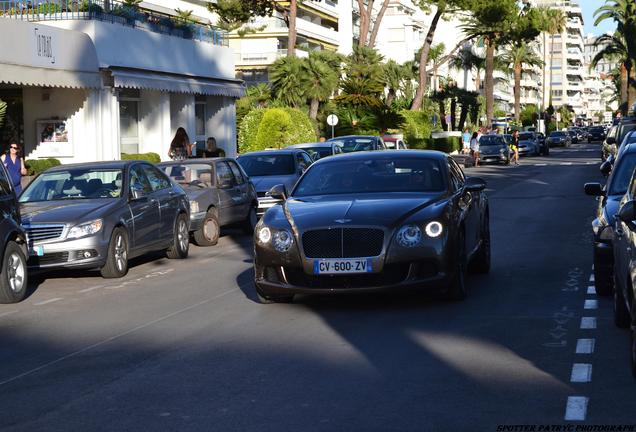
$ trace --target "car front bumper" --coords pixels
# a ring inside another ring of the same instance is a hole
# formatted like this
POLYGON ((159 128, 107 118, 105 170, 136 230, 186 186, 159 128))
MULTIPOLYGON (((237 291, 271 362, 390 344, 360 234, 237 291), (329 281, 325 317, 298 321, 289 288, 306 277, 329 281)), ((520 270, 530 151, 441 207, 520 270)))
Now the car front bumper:
POLYGON ((55 242, 46 242, 29 245, 28 252, 29 254, 27 263, 29 270, 42 270, 60 268, 101 268, 105 264, 107 257, 109 243, 109 239, 103 240, 101 235, 97 235, 71 240, 67 240, 55 242))
POLYGON ((498 163, 504 163, 508 160, 508 156, 505 155, 507 154, 502 154, 496 153, 498 154, 485 154, 487 155, 481 154, 480 157, 480 162, 483 163, 491 163, 489 162, 498 163))
POLYGON ((190 232, 194 232, 199 230, 202 226, 206 216, 207 212, 197 212, 195 213, 191 213, 190 216, 190 232))

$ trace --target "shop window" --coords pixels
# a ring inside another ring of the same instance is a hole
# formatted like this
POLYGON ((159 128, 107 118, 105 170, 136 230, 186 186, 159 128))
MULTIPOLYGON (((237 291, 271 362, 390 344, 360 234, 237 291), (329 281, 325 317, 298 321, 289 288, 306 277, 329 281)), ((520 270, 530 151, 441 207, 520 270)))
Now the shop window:
POLYGON ((197 140, 201 138, 205 140, 205 133, 206 111, 206 100, 200 101, 197 99, 195 103, 195 120, 196 126, 195 128, 197 140))
POLYGON ((139 101, 133 100, 120 100, 120 129, 121 151, 122 153, 133 154, 139 153, 139 101))

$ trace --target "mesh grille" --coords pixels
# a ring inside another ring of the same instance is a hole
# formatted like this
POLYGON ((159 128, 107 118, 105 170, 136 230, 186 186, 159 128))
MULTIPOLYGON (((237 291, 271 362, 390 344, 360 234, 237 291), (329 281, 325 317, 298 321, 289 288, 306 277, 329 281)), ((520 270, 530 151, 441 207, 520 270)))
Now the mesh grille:
POLYGON ((314 230, 305 232, 302 237, 304 253, 307 258, 346 258, 369 257, 379 256, 382 252, 384 237, 384 233, 381 229, 367 228, 335 228, 331 229, 314 230))
POLYGON ((36 266, 52 264, 60 264, 68 262, 69 254, 68 252, 57 252, 55 253, 46 254, 43 256, 33 256, 29 257, 27 264, 29 266, 36 266))
POLYGON ((30 243, 47 240, 59 238, 62 234, 65 225, 47 225, 45 226, 29 226, 25 227, 26 232, 30 243))

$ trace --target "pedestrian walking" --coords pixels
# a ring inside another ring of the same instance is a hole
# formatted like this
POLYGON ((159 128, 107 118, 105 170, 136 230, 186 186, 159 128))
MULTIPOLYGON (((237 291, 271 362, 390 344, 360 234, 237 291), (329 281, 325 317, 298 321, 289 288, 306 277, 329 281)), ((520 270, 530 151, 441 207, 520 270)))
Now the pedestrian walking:
POLYGON ((510 145, 510 149, 513 154, 512 157, 515 166, 519 166, 519 155, 518 151, 519 145, 519 134, 518 130, 514 130, 512 134, 512 140, 510 145))
POLYGON ((187 133, 183 127, 179 127, 176 132, 174 137, 170 145, 170 149, 168 155, 171 159, 176 160, 181 160, 185 159, 191 155, 192 144, 191 144, 187 133))
POLYGON ((21 182, 21 177, 27 174, 27 172, 23 158, 21 154, 20 147, 16 142, 11 142, 8 154, 3 154, 0 158, 8 173, 17 196, 21 193, 22 189, 21 182))
POLYGON ((480 154, 480 150, 478 137, 478 133, 474 132, 470 140, 470 148, 471 154, 474 159, 474 166, 477 167, 479 166, 480 154))
POLYGON ((471 136, 470 132, 468 128, 467 127, 462 135, 463 153, 466 154, 470 152, 470 144, 471 136))
POLYGON ((217 143, 215 137, 208 137, 206 141, 206 148, 202 152, 202 157, 206 158, 221 157, 225 157, 225 152, 217 147, 217 143))

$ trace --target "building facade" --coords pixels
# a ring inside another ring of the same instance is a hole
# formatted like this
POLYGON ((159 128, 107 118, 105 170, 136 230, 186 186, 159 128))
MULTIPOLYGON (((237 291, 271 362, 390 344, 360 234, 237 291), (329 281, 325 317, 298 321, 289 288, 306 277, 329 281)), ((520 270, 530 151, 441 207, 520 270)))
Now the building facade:
POLYGON ((113 0, 107 9, 104 4, 91 10, 53 10, 46 14, 15 14, 5 11, 0 30, 4 43, 17 49, 0 53, 0 99, 9 102, 9 114, 0 134, 1 144, 7 147, 9 139, 21 142, 26 158, 56 157, 63 163, 120 159, 122 154, 155 152, 167 160, 170 143, 177 128, 184 127, 192 141, 201 149, 206 138, 212 135, 229 156, 236 153, 236 140, 234 100, 244 93, 243 83, 234 77, 233 57, 223 33, 200 26, 190 25, 181 27, 171 25, 170 17, 152 9, 138 9, 132 17, 115 10, 118 4, 113 0))

